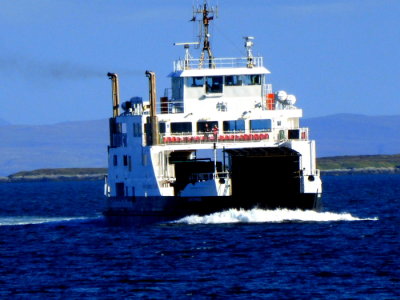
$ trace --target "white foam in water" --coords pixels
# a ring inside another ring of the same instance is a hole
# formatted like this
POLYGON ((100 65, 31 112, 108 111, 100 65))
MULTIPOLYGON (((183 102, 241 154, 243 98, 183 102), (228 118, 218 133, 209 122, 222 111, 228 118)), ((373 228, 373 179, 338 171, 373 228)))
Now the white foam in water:
POLYGON ((197 224, 210 224, 233 223, 254 223, 271 222, 276 223, 292 221, 315 222, 347 221, 353 221, 378 220, 378 218, 371 218, 363 219, 353 216, 349 213, 318 212, 310 210, 302 211, 304 210, 290 210, 286 209, 268 210, 258 209, 256 208, 251 210, 235 209, 230 209, 225 211, 219 212, 204 216, 193 215, 185 217, 174 222, 174 223, 197 224))
POLYGON ((40 224, 44 223, 57 222, 67 221, 80 220, 89 219, 86 217, 38 217, 27 216, 23 217, 0 217, 0 226, 21 225, 40 224))

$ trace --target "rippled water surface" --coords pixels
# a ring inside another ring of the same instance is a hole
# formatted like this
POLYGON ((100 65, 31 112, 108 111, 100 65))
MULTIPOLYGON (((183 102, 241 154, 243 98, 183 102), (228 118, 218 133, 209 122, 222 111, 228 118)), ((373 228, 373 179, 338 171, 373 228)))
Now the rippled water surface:
POLYGON ((269 211, 254 209, 250 211, 230 210, 203 217, 190 216, 177 220, 152 223, 141 220, 127 224, 110 223, 100 215, 103 208, 102 182, 60 182, 0 183, 0 298, 69 298, 90 298, 105 299, 125 297, 140 298, 255 298, 335 299, 341 298, 394 299, 400 297, 400 273, 399 269, 400 239, 399 231, 400 175, 359 175, 354 176, 324 176, 324 208, 322 212, 277 210, 269 211))

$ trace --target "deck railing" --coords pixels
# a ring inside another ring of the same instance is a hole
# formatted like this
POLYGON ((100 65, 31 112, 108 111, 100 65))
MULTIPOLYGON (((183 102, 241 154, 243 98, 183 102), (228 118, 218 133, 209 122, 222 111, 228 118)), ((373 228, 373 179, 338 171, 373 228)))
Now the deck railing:
POLYGON ((184 135, 162 136, 162 143, 168 144, 191 143, 203 143, 226 142, 242 142, 268 140, 270 135, 267 133, 261 133, 259 134, 223 134, 215 136, 211 134, 207 136, 205 135, 194 135, 196 136, 188 135, 184 135))
MULTIPOLYGON (((205 69, 226 68, 230 68, 249 67, 249 61, 247 57, 240 58, 213 58, 211 65, 211 68, 208 59, 206 59, 203 61, 199 59, 191 59, 187 60, 183 59, 174 61, 173 67, 175 72, 180 71, 192 69, 205 69)), ((263 57, 253 57, 251 63, 252 67, 263 67, 263 57)))
POLYGON ((211 133, 203 133, 196 135, 190 135, 186 133, 176 133, 172 135, 162 134, 160 136, 160 144, 201 144, 218 142, 219 143, 255 142, 269 141, 276 142, 282 142, 290 140, 308 140, 308 128, 300 128, 298 129, 294 129, 274 130, 267 132, 239 133, 226 133, 214 135, 211 133))
POLYGON ((205 181, 209 180, 220 179, 224 178, 225 179, 229 179, 230 175, 230 173, 228 172, 222 172, 212 173, 208 172, 210 173, 192 173, 189 177, 189 181, 193 182, 200 181, 205 181))
POLYGON ((160 113, 165 114, 171 114, 180 113, 184 113, 184 101, 182 100, 162 100, 161 103, 157 104, 157 109, 160 113))

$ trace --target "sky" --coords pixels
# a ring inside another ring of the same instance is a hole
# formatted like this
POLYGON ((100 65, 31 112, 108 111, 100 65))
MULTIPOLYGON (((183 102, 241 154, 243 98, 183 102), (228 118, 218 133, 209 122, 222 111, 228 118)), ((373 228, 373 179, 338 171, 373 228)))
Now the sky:
MULTIPOLYGON (((173 46, 174 42, 195 42, 197 31, 192 21, 192 6, 201 0, 19 0, 0 0, 0 118, 12 124, 40 125, 71 121, 104 119, 112 116, 111 83, 105 74, 112 71, 119 74, 122 101, 134 96, 148 97, 148 82, 144 72, 149 69, 157 74, 157 92, 159 97, 169 85, 168 75, 172 70, 172 61, 185 56, 182 47, 173 46)), ((297 106, 303 109, 306 118, 342 113, 373 115, 400 115, 399 79, 400 75, 400 0, 213 0, 209 3, 219 6, 218 18, 212 23, 211 34, 212 49, 215 57, 240 57, 245 55, 243 36, 255 36, 253 54, 263 56, 265 65, 271 72, 268 78, 275 91, 284 90, 297 96, 297 106)), ((193 50, 191 55, 198 57, 199 53, 193 50)))

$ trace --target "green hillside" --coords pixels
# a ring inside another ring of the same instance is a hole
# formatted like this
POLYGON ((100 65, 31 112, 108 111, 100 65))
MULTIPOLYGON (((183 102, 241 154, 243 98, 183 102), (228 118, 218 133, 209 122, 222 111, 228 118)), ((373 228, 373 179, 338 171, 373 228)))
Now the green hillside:
POLYGON ((319 158, 317 161, 318 168, 322 170, 345 169, 352 169, 375 168, 400 168, 400 153, 395 155, 372 155, 350 156, 340 156, 319 158))

